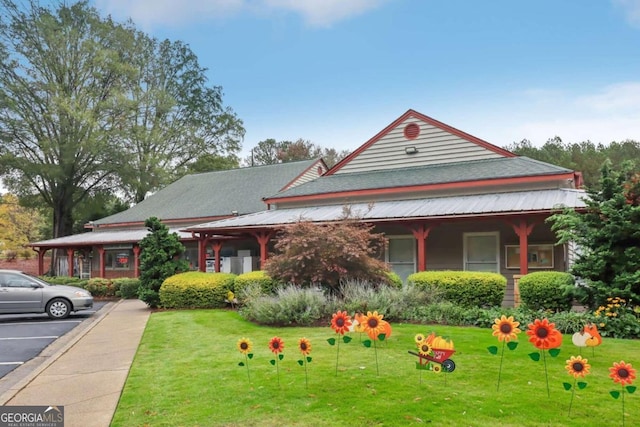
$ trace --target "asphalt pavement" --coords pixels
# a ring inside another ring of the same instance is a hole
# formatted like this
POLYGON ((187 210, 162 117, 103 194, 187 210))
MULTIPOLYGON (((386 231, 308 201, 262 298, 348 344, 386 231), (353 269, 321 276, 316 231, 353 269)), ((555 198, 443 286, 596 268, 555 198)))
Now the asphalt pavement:
POLYGON ((0 405, 23 405, 64 406, 64 427, 109 427, 124 385, 148 319, 150 311, 144 302, 137 300, 120 300, 106 305, 93 316, 54 342, 37 356, 0 379, 0 405))

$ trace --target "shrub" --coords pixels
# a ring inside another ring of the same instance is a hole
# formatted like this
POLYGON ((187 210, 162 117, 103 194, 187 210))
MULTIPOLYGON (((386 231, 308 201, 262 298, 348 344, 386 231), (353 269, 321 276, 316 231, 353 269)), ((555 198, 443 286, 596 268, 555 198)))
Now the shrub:
POLYGON ((61 276, 40 276, 40 278, 48 283, 60 285, 66 285, 80 287, 86 289, 87 284, 88 280, 86 279, 82 279, 77 277, 61 276))
POLYGON ((386 273, 387 279, 387 284, 392 287, 399 289, 403 287, 403 282, 399 275, 396 273, 391 271, 386 273))
POLYGON ((500 306, 503 300, 506 287, 506 278, 496 273, 461 271, 426 271, 412 274, 407 278, 407 282, 415 284, 419 288, 439 291, 443 300, 455 303, 463 307, 484 307, 500 306))
POLYGON ((338 291, 341 281, 347 278, 375 282, 387 281, 388 266, 376 256, 385 249, 386 240, 383 234, 372 232, 372 226, 348 217, 348 212, 345 218, 338 222, 326 224, 318 224, 308 221, 300 221, 287 226, 279 235, 275 246, 276 254, 269 259, 264 268, 270 276, 282 282, 306 286, 322 285, 332 292, 338 291))
POLYGON ((601 334, 605 336, 617 338, 640 338, 640 306, 633 307, 625 299, 618 297, 608 297, 606 306, 600 306, 593 314, 595 323, 599 326, 601 334))
POLYGON ((228 273, 187 272, 174 275, 166 279, 162 284, 159 291, 160 306, 164 308, 222 308, 226 306, 227 292, 232 291, 234 280, 236 275, 228 273))
POLYGON ((85 287, 85 289, 91 293, 95 297, 102 297, 106 298, 115 296, 115 290, 110 279, 96 277, 89 279, 85 287))
POLYGON ((277 282, 273 279, 263 270, 259 270, 238 275, 235 279, 234 286, 234 291, 241 302, 242 300, 241 295, 244 289, 253 284, 259 285, 262 291, 267 294, 274 294, 277 282))
POLYGON ((568 273, 552 271, 544 271, 538 272, 530 273, 522 277, 519 282, 520 293, 523 304, 533 310, 569 311, 572 307, 573 295, 571 291, 574 285, 574 280, 572 275, 568 273))
MULTIPOLYGON (((304 288, 294 285, 277 288, 276 295, 258 295, 254 298, 248 298, 240 312, 246 318, 261 324, 282 326, 291 325, 309 326, 317 324, 322 319, 328 319, 327 307, 331 306, 330 299, 319 288, 304 288)), ((256 285, 252 285, 255 291, 256 285)))
POLYGON ((139 279, 129 278, 119 278, 113 280, 113 284, 115 288, 115 296, 126 299, 133 299, 138 298, 138 290, 140 286, 140 282, 139 279))

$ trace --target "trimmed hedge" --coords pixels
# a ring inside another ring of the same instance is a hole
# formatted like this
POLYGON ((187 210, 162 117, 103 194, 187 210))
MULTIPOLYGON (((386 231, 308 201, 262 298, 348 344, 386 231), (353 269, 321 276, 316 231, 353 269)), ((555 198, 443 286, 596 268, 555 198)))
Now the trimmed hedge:
POLYGON ((505 293, 507 281, 505 277, 497 273, 462 271, 427 271, 411 274, 406 281, 426 291, 435 291, 442 299, 464 307, 490 307, 501 306, 505 293))
POLYGON ((396 289, 401 289, 403 286, 403 282, 399 275, 397 273, 391 272, 386 273, 386 274, 388 282, 388 285, 396 289))
POLYGON ((270 295, 275 294, 278 282, 273 279, 263 270, 259 270, 255 271, 249 272, 238 275, 235 279, 234 286, 235 297, 240 298, 243 293, 242 291, 253 284, 258 284, 263 293, 270 295))
POLYGON ((228 273, 185 272, 171 276, 164 281, 159 289, 160 307, 167 308, 181 309, 192 308, 222 308, 226 306, 226 301, 228 292, 233 290, 234 282, 236 275, 228 273))
POLYGON ((533 310, 567 311, 571 309, 573 300, 573 294, 571 291, 574 286, 574 279, 572 275, 564 272, 550 271, 543 271, 530 273, 522 277, 519 281, 520 296, 524 305, 533 310))
POLYGON ((112 284, 115 290, 115 296, 126 299, 134 299, 138 298, 138 290, 140 286, 140 281, 136 278, 117 278, 112 280, 112 284))

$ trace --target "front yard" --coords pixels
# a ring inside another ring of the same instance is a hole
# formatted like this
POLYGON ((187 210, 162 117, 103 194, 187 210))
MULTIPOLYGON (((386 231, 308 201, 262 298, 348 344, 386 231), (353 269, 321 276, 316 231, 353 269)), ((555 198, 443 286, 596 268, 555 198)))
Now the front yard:
MULTIPOLYGON (((489 329, 432 325, 392 324, 392 336, 368 348, 361 342, 367 339, 366 334, 351 333, 352 342, 331 346, 326 339, 339 337, 330 327, 309 327, 273 328, 255 325, 242 319, 236 312, 225 310, 159 311, 151 316, 113 420, 112 426, 384 426, 408 425, 469 426, 552 426, 623 425, 622 400, 613 398, 608 392, 623 389, 609 377, 609 367, 621 360, 638 364, 640 341, 605 338, 601 346, 582 349, 573 345, 570 336, 564 335, 559 357, 551 357, 548 350, 537 363, 528 356, 538 350, 527 340, 526 325, 521 325, 518 348, 504 351, 499 390, 497 381, 501 357, 488 352, 488 346, 501 345, 489 329), (451 339, 455 345, 455 372, 445 373, 417 370, 415 364, 418 358, 408 353, 416 350, 415 335, 432 333, 451 339), (579 381, 587 383, 585 389, 576 389, 569 416, 572 391, 565 390, 563 383, 575 383, 565 368, 566 360, 579 354, 588 359, 592 372, 579 381), (310 340, 312 349, 306 375, 297 343, 303 336, 310 340), (275 335, 284 341, 283 359, 271 364, 276 358, 267 345, 275 335), (237 347, 237 341, 243 337, 251 340, 253 358, 247 360, 237 347), (545 363, 548 376, 549 393, 545 376, 545 363)), ((640 415, 639 394, 624 393, 625 424, 633 426, 640 415)))

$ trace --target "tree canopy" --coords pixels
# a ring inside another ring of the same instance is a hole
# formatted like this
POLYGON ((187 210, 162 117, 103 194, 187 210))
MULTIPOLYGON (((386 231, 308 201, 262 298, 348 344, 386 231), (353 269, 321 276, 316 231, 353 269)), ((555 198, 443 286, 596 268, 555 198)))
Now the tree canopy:
POLYGON ((274 164, 319 158, 323 158, 327 166, 331 167, 350 153, 346 150, 338 151, 332 148, 323 148, 307 140, 299 139, 294 142, 285 140, 279 142, 271 138, 259 142, 251 151, 251 153, 244 161, 247 166, 274 164))
POLYGON ((588 141, 577 143, 566 143, 558 136, 548 140, 542 147, 536 147, 527 139, 509 145, 505 148, 513 153, 581 172, 586 186, 597 188, 600 184, 600 170, 605 161, 609 159, 613 169, 619 170, 624 162, 630 161, 640 166, 640 142, 632 140, 627 140, 620 142, 613 142, 609 144, 595 143, 588 141))
POLYGON ((148 192, 162 188, 187 170, 187 166, 205 154, 225 155, 237 152, 244 132, 241 122, 230 109, 223 106, 221 87, 207 85, 205 72, 188 46, 180 42, 158 41, 138 31, 131 22, 121 24, 102 17, 85 1, 69 5, 61 3, 54 7, 40 6, 36 0, 18 4, 12 0, 0 0, 0 102, 0 173, 6 186, 26 203, 43 203, 53 211, 53 238, 72 234, 76 206, 98 193, 118 194, 130 202, 139 202, 148 192))
POLYGON ((35 209, 21 206, 17 197, 11 194, 6 194, 0 197, 0 252, 9 251, 15 253, 22 253, 28 255, 32 255, 33 251, 27 247, 29 243, 40 239, 44 222, 42 215, 35 209))

